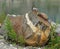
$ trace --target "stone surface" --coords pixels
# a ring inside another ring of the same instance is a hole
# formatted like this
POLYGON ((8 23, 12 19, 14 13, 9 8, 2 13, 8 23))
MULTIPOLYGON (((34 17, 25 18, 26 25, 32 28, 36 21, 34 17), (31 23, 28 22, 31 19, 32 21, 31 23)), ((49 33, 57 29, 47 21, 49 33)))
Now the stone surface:
POLYGON ((48 23, 49 26, 45 25, 45 23, 42 22, 45 22, 45 21, 48 22, 48 21, 45 20, 46 20, 40 17, 38 17, 36 14, 32 13, 31 14, 28 14, 28 15, 26 14, 26 16, 21 15, 21 16, 16 16, 16 17, 13 17, 13 16, 8 16, 10 21, 11 21, 11 24, 12 24, 13 28, 19 38, 20 35, 22 35, 24 37, 26 44, 31 45, 31 46, 41 45, 42 46, 46 44, 50 32, 50 23, 48 23), (27 19, 30 24, 29 25, 27 24, 27 19), (34 24, 36 24, 37 23, 36 27, 34 24), (40 38, 40 35, 41 35, 41 38, 40 38), (39 22, 38 24, 37 22, 39 22), (43 28, 45 28, 44 30, 43 28), (27 18, 27 17, 29 17, 27 18), (29 19, 31 19, 29 20, 29 19), (41 20, 43 20, 41 21, 41 20), (42 23, 40 24, 40 23, 42 23), (33 27, 33 26, 35 26, 33 27), (33 31, 33 30, 35 30, 33 31), (40 34, 40 33, 42 33, 40 34), (38 41, 38 40, 40 40, 38 41), (32 17, 33 16, 33 17, 32 17), (41 18, 41 19, 40 19, 41 18), (31 23, 30 22, 31 22, 31 23), (33 25, 32 25, 33 24, 33 25), (42 26, 42 27, 41 27, 42 26), (44 34, 45 33, 45 34, 44 34), (39 34, 39 35, 38 34, 39 34))
MULTIPOLYGON (((0 49, 42 49, 39 47, 34 47, 30 46, 24 47, 16 45, 14 47, 14 45, 9 43, 4 40, 4 38, 0 39, 0 49)), ((0 37, 4 37, 2 36, 0 35, 0 37)))
POLYGON ((4 35, 7 31, 5 28, 5 25, 3 24, 0 29, 0 35, 4 35))

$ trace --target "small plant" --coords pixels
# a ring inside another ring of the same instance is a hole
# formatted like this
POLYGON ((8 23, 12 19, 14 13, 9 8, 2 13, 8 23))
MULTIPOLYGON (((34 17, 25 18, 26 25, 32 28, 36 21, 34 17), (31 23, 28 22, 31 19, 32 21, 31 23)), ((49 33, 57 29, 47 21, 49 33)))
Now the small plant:
POLYGON ((56 28, 56 25, 52 25, 54 26, 51 26, 51 30, 49 43, 48 44, 45 48, 46 49, 60 49, 60 37, 56 35, 58 34, 55 32, 56 28))
POLYGON ((21 45, 25 44, 25 41, 22 35, 18 36, 17 35, 15 31, 14 32, 13 27, 9 19, 7 17, 5 24, 5 26, 8 32, 7 31, 7 36, 8 38, 6 39, 14 43, 19 43, 17 44, 21 45))
POLYGON ((25 40, 23 36, 21 35, 18 37, 18 41, 20 44, 21 45, 25 44, 25 40))
POLYGON ((16 35, 15 31, 14 31, 10 21, 7 17, 7 19, 5 23, 7 25, 5 25, 8 32, 7 33, 8 39, 15 40, 16 40, 17 35, 16 35))

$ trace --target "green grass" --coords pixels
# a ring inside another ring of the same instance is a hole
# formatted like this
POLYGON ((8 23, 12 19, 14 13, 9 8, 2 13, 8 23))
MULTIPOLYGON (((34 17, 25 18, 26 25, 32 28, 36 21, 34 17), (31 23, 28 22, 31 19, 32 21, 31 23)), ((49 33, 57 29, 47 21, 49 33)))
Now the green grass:
POLYGON ((9 40, 14 43, 17 42, 15 43, 19 43, 19 45, 24 45, 25 43, 24 37, 22 35, 18 36, 17 35, 15 31, 14 32, 13 27, 9 19, 7 18, 6 22, 5 23, 5 28, 8 30, 7 35, 8 39, 7 40, 11 39, 9 40), (14 41, 15 41, 16 42, 14 42, 14 41))
POLYGON ((5 23, 6 25, 5 26, 8 32, 7 33, 7 37, 8 35, 9 39, 14 40, 16 40, 17 35, 16 35, 15 31, 14 31, 10 21, 7 17, 7 19, 5 23))
POLYGON ((45 46, 45 49, 60 49, 60 36, 57 35, 55 31, 56 27, 56 25, 52 26, 51 27, 50 39, 48 45, 45 46))
POLYGON ((5 19, 6 15, 3 11, 0 15, 0 24, 1 22, 2 24, 5 19))

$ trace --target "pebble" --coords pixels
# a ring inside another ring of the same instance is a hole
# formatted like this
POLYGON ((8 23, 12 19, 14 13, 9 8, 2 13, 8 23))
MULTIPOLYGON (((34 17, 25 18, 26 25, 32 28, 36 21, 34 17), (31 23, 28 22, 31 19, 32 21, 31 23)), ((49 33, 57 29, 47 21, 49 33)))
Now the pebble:
POLYGON ((5 43, 1 42, 0 45, 3 45, 5 43))
POLYGON ((9 45, 12 46, 12 44, 9 45))
POLYGON ((40 48, 39 48, 37 49, 42 49, 40 48))
MULTIPOLYGON (((18 46, 19 47, 17 48, 17 46, 14 46, 11 44, 8 45, 6 41, 6 43, 4 43, 1 38, 0 41, 0 49, 36 49, 41 49, 41 48, 29 46, 26 47, 18 46)), ((4 41, 5 41, 5 40, 4 39, 4 41)))

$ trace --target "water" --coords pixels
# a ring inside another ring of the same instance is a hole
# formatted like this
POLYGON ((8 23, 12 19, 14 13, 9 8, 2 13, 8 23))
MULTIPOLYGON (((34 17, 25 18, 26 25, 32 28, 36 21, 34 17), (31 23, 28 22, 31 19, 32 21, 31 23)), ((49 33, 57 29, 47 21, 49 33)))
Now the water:
POLYGON ((12 14, 18 14, 22 15, 31 10, 32 9, 32 5, 33 6, 38 8, 40 12, 46 13, 49 17, 48 18, 57 23, 60 23, 60 0, 0 0, 0 15, 3 11, 4 12, 7 14, 7 13, 12 14))

